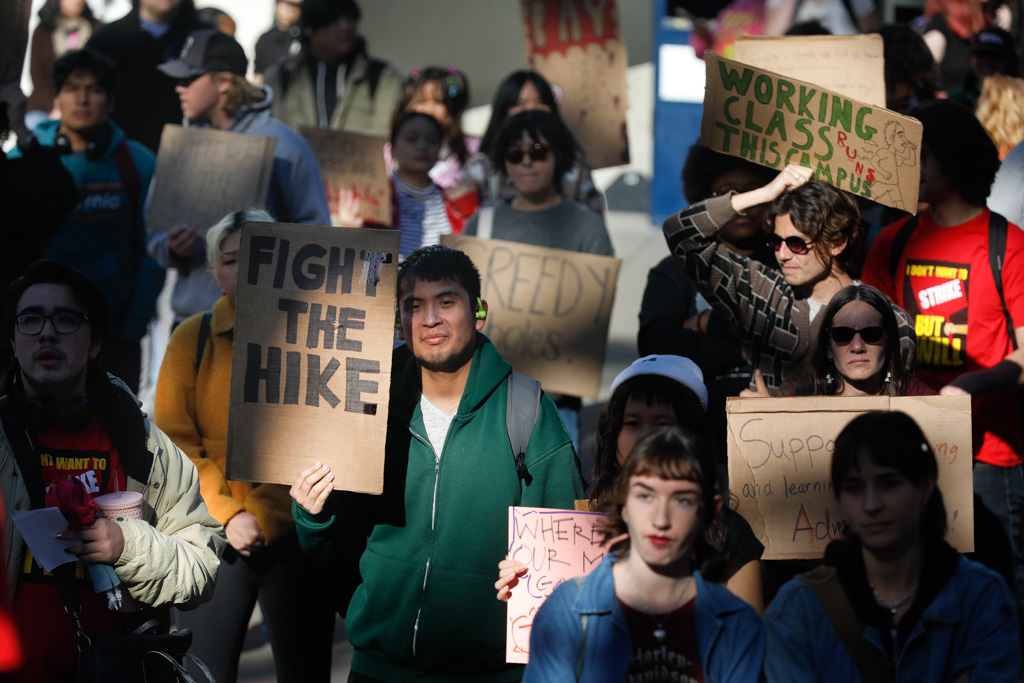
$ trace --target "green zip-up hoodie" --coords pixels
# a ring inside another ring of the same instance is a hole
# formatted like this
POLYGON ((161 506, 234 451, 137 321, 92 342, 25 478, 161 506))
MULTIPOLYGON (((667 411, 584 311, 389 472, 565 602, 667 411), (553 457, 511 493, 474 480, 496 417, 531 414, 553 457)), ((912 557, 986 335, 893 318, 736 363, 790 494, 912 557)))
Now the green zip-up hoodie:
POLYGON ((363 581, 354 594, 346 618, 346 635, 356 650, 351 669, 362 675, 389 681, 518 681, 523 667, 505 663, 505 605, 494 598, 498 563, 507 553, 509 505, 571 509, 584 490, 577 457, 553 402, 544 396, 526 454, 529 485, 517 475, 506 425, 507 381, 511 368, 484 335, 479 333, 466 388, 438 459, 425 432, 420 407, 419 375, 415 359, 394 370, 389 411, 384 494, 380 497, 340 492, 333 494, 321 514, 314 516, 293 505, 300 542, 304 550, 324 560, 336 560, 369 537, 359 565, 363 581))

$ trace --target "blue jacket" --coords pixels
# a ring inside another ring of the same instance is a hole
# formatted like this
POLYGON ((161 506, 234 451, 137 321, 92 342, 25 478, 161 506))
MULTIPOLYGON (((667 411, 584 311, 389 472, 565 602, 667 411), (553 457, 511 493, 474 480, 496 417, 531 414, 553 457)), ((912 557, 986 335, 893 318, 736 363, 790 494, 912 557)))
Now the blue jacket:
MULTIPOLYGON (((60 154, 61 161, 72 176, 82 198, 61 229, 43 252, 43 257, 74 267, 89 276, 105 295, 111 314, 110 335, 115 338, 142 339, 149 321, 156 315, 156 300, 164 283, 164 272, 146 253, 143 205, 155 168, 155 155, 139 143, 126 139, 125 133, 109 118, 110 142, 97 160, 92 160, 87 153, 60 154), (126 143, 140 180, 139 197, 129 199, 113 153, 122 142, 126 143)), ((36 128, 35 134, 41 145, 54 147, 60 121, 47 121, 36 128)), ((12 158, 20 156, 20 150, 16 147, 9 153, 12 158)))
MULTIPOLYGON (((632 646, 625 617, 616 598, 612 570, 614 556, 608 555, 577 591, 575 582, 566 582, 558 586, 534 617, 530 639, 530 657, 523 683, 552 682, 562 683, 575 680, 582 634, 580 615, 589 615, 583 667, 579 680, 587 683, 618 682, 624 680, 632 655, 632 646)), ((694 615, 697 645, 704 677, 708 683, 739 683, 760 681, 765 651, 765 642, 761 619, 752 608, 721 585, 704 581, 699 572, 695 572, 697 595, 694 615)))
MULTIPOLYGON (((971 681, 1015 681, 1020 664, 1018 625, 1011 595, 1003 579, 988 568, 961 557, 951 578, 923 612, 919 621, 914 625, 898 658, 895 679, 901 682, 939 683, 956 679, 964 672, 969 672, 971 681)), ((773 601, 765 617, 768 648, 766 672, 769 681, 827 681, 831 683, 860 683, 862 678, 810 586, 799 578, 784 585, 773 601)), ((868 625, 862 634, 872 645, 885 652, 878 628, 868 625)))
MULTIPOLYGON (((245 107, 235 116, 227 131, 274 138, 276 142, 266 211, 279 222, 330 225, 330 216, 324 185, 315 154, 304 138, 280 121, 271 117, 272 92, 264 86, 265 100, 245 107)), ((172 296, 171 306, 178 322, 196 313, 209 311, 222 294, 222 289, 209 272, 206 261, 206 244, 201 239, 190 258, 184 260, 169 251, 167 232, 161 230, 149 232, 147 245, 150 255, 163 266, 177 268, 179 278, 172 296)), ((201 127, 206 124, 185 120, 186 127, 201 127)), ((194 226, 204 234, 208 226, 194 226)), ((250 208, 239 206, 242 210, 250 208)))

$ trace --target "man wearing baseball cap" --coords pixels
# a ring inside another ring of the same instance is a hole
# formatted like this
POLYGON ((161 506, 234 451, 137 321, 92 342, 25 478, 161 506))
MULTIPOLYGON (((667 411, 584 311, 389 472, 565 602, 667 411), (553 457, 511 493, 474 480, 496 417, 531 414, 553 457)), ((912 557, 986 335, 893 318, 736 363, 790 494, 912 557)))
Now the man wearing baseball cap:
MULTIPOLYGON (((254 86, 246 80, 248 61, 242 48, 233 38, 214 29, 201 29, 189 35, 178 58, 158 67, 161 72, 175 79, 186 127, 213 129, 276 138, 267 210, 277 221, 284 222, 329 225, 329 212, 323 183, 314 152, 302 137, 271 115, 273 93, 267 86, 254 86)), ((148 252, 162 265, 179 269, 179 279, 172 297, 172 306, 177 321, 210 309, 221 295, 221 289, 206 267, 206 247, 203 236, 209 226, 180 226, 168 231, 150 231, 147 241, 148 252)), ((238 205, 235 209, 246 210, 252 207, 238 205)))

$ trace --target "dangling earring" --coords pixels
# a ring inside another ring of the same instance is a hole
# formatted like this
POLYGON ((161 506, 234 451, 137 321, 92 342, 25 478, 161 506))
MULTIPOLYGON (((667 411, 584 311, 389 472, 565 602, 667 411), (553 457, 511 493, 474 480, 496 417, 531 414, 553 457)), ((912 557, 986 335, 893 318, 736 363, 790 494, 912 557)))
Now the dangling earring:
POLYGON ((836 380, 830 369, 826 374, 825 379, 826 386, 831 388, 836 384, 836 380))
POLYGON ((892 378, 892 372, 890 368, 887 372, 886 376, 883 383, 890 383, 892 378))

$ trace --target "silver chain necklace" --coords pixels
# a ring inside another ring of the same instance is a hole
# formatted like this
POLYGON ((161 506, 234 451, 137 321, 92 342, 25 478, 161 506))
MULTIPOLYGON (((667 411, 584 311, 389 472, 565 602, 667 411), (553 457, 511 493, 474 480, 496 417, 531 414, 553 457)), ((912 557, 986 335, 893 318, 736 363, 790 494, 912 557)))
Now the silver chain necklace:
MULTIPOLYGON (((666 637, 667 633, 664 627, 665 624, 677 608, 675 605, 668 612, 664 614, 660 620, 656 618, 652 610, 642 595, 634 581, 628 565, 626 565, 624 573, 631 588, 637 597, 645 611, 651 618, 655 625, 655 629, 652 634, 658 642, 662 643, 666 637)), ((690 582, 685 585, 682 591, 674 604, 676 604, 687 594, 690 584, 695 580, 691 577, 690 582)))
POLYGON ((918 586, 914 587, 906 594, 894 602, 890 603, 882 596, 878 593, 873 584, 869 583, 875 600, 878 605, 889 610, 892 616, 895 616, 899 608, 915 597, 918 590, 918 586))

